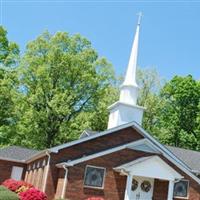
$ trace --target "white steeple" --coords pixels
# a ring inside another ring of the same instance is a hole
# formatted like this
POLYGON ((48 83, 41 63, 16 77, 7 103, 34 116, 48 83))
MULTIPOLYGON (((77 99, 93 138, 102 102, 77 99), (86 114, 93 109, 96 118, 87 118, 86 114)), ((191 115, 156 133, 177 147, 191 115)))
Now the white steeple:
POLYGON ((123 85, 132 85, 137 86, 136 79, 136 73, 137 63, 138 51, 139 35, 140 28, 141 16, 142 16, 140 12, 139 15, 136 31, 135 36, 133 43, 130 57, 126 73, 125 79, 123 85))
POLYGON ((142 121, 143 114, 144 108, 140 106, 137 105, 137 100, 138 96, 139 88, 136 81, 136 73, 137 63, 138 51, 139 33, 140 29, 141 13, 139 13, 139 16, 137 26, 130 57, 125 77, 124 81, 120 89, 120 100, 112 105, 108 108, 110 112, 108 125, 108 129, 133 121, 135 121, 141 125, 142 121))

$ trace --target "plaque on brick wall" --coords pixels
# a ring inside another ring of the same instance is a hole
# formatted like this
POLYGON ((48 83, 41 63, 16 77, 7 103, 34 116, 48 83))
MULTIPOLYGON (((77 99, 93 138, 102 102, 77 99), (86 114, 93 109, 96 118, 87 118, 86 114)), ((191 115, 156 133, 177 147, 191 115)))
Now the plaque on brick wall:
POLYGON ((85 173, 84 182, 84 186, 89 187, 99 188, 103 188, 105 172, 105 168, 92 166, 86 166, 85 173))

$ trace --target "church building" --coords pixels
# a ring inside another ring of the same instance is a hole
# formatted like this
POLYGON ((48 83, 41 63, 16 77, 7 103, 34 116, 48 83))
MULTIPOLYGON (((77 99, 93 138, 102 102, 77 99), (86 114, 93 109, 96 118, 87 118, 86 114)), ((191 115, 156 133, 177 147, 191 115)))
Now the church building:
POLYGON ((58 199, 77 200, 91 200, 95 197, 104 200, 200 200, 200 152, 165 146, 154 138, 142 128, 143 113, 146 108, 137 105, 137 101, 139 90, 136 80, 136 71, 138 52, 138 48, 140 29, 140 17, 139 17, 129 61, 124 81, 120 88, 120 99, 108 108, 110 113, 107 130, 97 133, 88 131, 84 131, 78 140, 74 141, 41 151, 34 151, 18 147, 8 147, 0 150, 0 182, 8 178, 22 179, 48 194, 48 200, 58 199))

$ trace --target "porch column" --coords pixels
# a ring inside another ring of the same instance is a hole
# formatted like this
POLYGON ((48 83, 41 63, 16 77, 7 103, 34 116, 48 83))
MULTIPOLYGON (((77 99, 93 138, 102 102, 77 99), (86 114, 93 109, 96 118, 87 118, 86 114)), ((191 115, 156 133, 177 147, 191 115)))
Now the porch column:
POLYGON ((132 184, 133 175, 129 173, 127 176, 126 188, 125 192, 125 196, 124 200, 131 200, 130 196, 132 184))
POLYGON ((168 196, 167 200, 173 200, 173 196, 174 186, 174 181, 172 180, 169 181, 168 190, 168 196))

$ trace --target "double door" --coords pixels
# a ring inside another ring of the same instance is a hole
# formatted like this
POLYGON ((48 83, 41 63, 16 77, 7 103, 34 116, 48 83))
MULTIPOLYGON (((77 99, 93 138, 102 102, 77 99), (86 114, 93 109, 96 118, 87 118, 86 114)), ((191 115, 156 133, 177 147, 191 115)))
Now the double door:
POLYGON ((153 196, 154 179, 142 177, 133 177, 132 181, 130 197, 131 197, 131 200, 152 200, 153 196))

